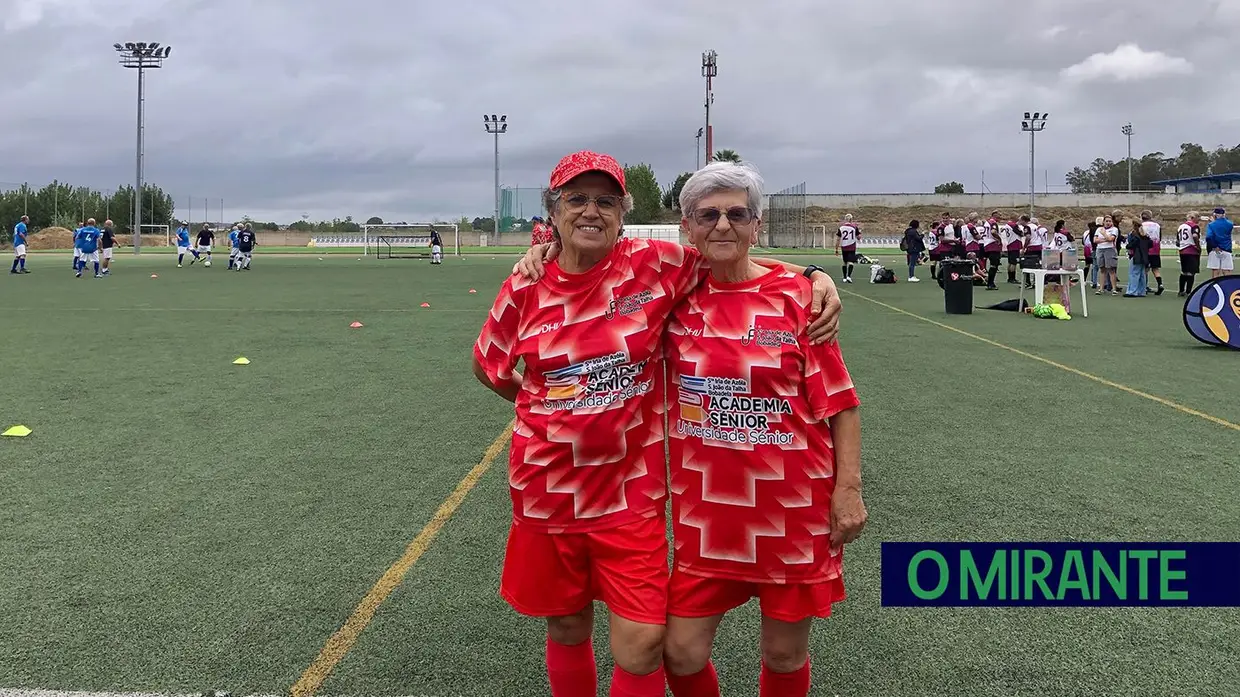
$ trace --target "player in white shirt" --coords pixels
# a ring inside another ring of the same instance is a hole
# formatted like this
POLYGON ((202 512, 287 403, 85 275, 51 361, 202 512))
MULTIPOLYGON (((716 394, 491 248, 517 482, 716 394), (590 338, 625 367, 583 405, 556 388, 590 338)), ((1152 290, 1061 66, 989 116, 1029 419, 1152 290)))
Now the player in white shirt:
POLYGON ((1002 245, 992 224, 988 220, 986 225, 981 228, 978 241, 980 250, 979 258, 984 258, 987 278, 987 290, 997 290, 994 280, 1002 259, 1002 245))
POLYGON ((967 232, 965 219, 960 218, 953 220, 955 236, 953 247, 953 256, 962 259, 967 258, 965 243, 965 236, 967 232))
POLYGON ((948 213, 943 213, 942 215, 939 238, 941 246, 949 246, 954 248, 958 241, 957 229, 955 223, 948 213))
POLYGON ((963 226, 960 231, 961 239, 961 243, 964 247, 965 254, 974 253, 975 257, 979 257, 980 246, 978 241, 978 237, 980 233, 977 213, 974 212, 969 214, 963 226))
POLYGON ((854 223, 852 214, 846 214, 842 223, 839 227, 835 251, 837 255, 842 254, 842 266, 843 282, 852 283, 852 272, 857 259, 856 251, 859 239, 859 226, 854 223))
MULTIPOLYGON (((1048 230, 1042 226, 1037 217, 1031 217, 1026 227, 1024 245, 1024 255, 1026 259, 1037 259, 1040 264, 1041 253, 1048 241, 1048 230)), ((1032 280, 1028 278, 1024 281, 1029 289, 1033 287, 1032 280)))
POLYGON ((1199 222, 1199 215, 1195 212, 1190 212, 1186 217, 1186 221, 1178 227, 1176 240, 1181 269, 1178 297, 1182 297, 1192 292, 1195 285, 1195 275, 1200 272, 1201 243, 1201 232, 1199 222))
POLYGON ((1095 260, 1100 270, 1102 288, 1096 289, 1096 295, 1100 295, 1108 289, 1112 295, 1119 295, 1117 273, 1117 242, 1120 236, 1113 217, 1109 215, 1103 217, 1103 225, 1097 232, 1094 239, 1095 260))
MULTIPOLYGON (((81 249, 75 244, 73 251, 73 267, 76 273, 81 255, 81 249)), ((83 221, 79 221, 74 231, 74 239, 76 240, 78 234, 85 225, 83 221)))
POLYGON ((940 243, 939 232, 939 223, 932 223, 928 232, 925 238, 925 244, 930 264, 930 275, 933 280, 937 280, 937 266, 942 257, 939 247, 940 243))
POLYGON ((1152 211, 1146 210, 1141 213, 1141 227, 1150 242, 1150 247, 1147 262, 1147 267, 1153 274, 1157 284, 1155 295, 1160 295, 1165 291, 1161 273, 1161 226, 1153 220, 1152 211))
POLYGON ((1071 249, 1075 249, 1074 239, 1070 233, 1066 228, 1066 222, 1062 219, 1055 222, 1053 234, 1050 236, 1048 249, 1054 251, 1059 251, 1071 249))

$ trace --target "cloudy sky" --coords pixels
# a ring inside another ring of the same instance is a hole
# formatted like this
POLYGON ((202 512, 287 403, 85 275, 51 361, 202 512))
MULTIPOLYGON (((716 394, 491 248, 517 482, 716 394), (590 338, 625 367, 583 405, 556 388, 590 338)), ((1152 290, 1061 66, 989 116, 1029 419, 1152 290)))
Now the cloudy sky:
POLYGON ((611 152, 624 163, 649 162, 663 184, 695 165, 696 131, 704 120, 701 52, 713 48, 719 53, 712 118, 717 148, 732 148, 761 168, 771 191, 804 181, 811 192, 921 192, 952 179, 996 192, 1028 190, 1028 138, 1018 130, 1023 110, 1048 110, 1051 122, 1038 139, 1038 183, 1062 190, 1064 172, 1097 156, 1120 159, 1126 150, 1120 127, 1130 119, 1136 130, 1134 152, 1177 152, 1180 142, 1235 145, 1240 111, 1229 98, 1240 88, 1240 0, 1033 0, 1020 3, 990 0, 629 0, 593 3, 527 0, 0 0, 0 104, 0 183, 64 181, 105 188, 133 180, 136 74, 116 65, 113 42, 157 41, 174 46, 165 68, 147 75, 147 177, 176 197, 223 198, 227 216, 287 221, 342 216, 415 219, 484 215, 492 208, 492 138, 485 133, 482 113, 506 113, 512 126, 500 141, 503 185, 541 186, 559 156, 582 147, 611 152))

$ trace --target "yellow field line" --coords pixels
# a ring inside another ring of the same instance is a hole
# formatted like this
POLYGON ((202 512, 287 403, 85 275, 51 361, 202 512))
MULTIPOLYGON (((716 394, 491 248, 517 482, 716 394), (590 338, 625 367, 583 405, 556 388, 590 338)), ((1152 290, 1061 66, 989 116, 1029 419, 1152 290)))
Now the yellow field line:
POLYGON ((984 343, 1051 366, 1064 371, 1160 404, 1233 430, 1240 431, 1240 425, 1212 415, 1191 408, 1170 400, 1082 371, 1078 369, 1007 345, 960 329, 852 291, 842 290, 845 294, 862 299, 885 308, 984 343))
POLYGON ((451 494, 444 500, 432 518, 407 547, 402 557, 387 569, 357 606, 341 628, 330 637, 315 659, 290 689, 291 697, 308 697, 316 693, 333 669, 351 649, 373 618, 378 608, 402 581, 407 573, 430 546, 437 534, 456 511, 469 493, 477 484, 506 445, 512 434, 515 418, 486 450, 482 458, 458 484, 451 494))

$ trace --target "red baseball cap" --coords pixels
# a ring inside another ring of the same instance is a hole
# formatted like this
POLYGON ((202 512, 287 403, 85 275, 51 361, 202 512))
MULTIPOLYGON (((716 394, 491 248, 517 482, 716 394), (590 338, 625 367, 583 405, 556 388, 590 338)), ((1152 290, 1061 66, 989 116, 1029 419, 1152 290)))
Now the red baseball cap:
POLYGON ((622 193, 627 194, 624 171, 617 161, 609 155, 597 153, 590 151, 581 151, 565 156, 552 171, 550 179, 550 189, 558 189, 568 182, 584 173, 595 171, 604 173, 612 177, 620 186, 622 193))

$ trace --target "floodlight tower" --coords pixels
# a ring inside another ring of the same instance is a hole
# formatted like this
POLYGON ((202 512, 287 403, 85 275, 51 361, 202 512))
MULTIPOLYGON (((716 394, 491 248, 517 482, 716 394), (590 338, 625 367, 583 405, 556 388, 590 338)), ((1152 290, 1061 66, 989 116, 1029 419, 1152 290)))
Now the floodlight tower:
POLYGON ((697 165, 695 169, 701 169, 701 140, 704 134, 704 128, 698 128, 696 136, 696 159, 697 165))
POLYGON ((1031 116, 1030 112, 1024 112, 1022 123, 1022 131, 1029 132, 1030 136, 1030 182, 1029 186, 1030 206, 1030 216, 1034 216, 1035 178, 1035 134, 1045 129, 1048 113, 1034 112, 1031 116))
POLYGON ((710 120, 710 109, 713 102, 712 80, 717 74, 717 51, 712 50, 702 53, 702 74, 706 79, 706 89, 705 108, 706 118, 705 127, 706 149, 706 162, 710 161, 713 155, 713 132, 710 120))
POLYGON ((495 204, 494 223, 495 245, 500 242, 500 195, 499 172, 499 135, 505 133, 508 127, 506 114, 498 117, 494 114, 488 115, 484 114, 484 122, 487 132, 494 135, 494 188, 495 204))
POLYGON ((1132 162, 1132 137, 1134 132, 1131 121, 1121 128, 1122 133, 1127 136, 1127 158, 1128 180, 1128 192, 1133 193, 1132 162))
POLYGON ((134 197, 133 249, 135 254, 140 254, 141 238, 141 202, 143 182, 144 138, 144 71, 149 68, 161 68, 165 59, 170 55, 171 46, 162 46, 157 42, 127 42, 123 44, 117 43, 113 46, 119 57, 119 62, 123 67, 137 70, 138 78, 136 167, 136 177, 134 197))

